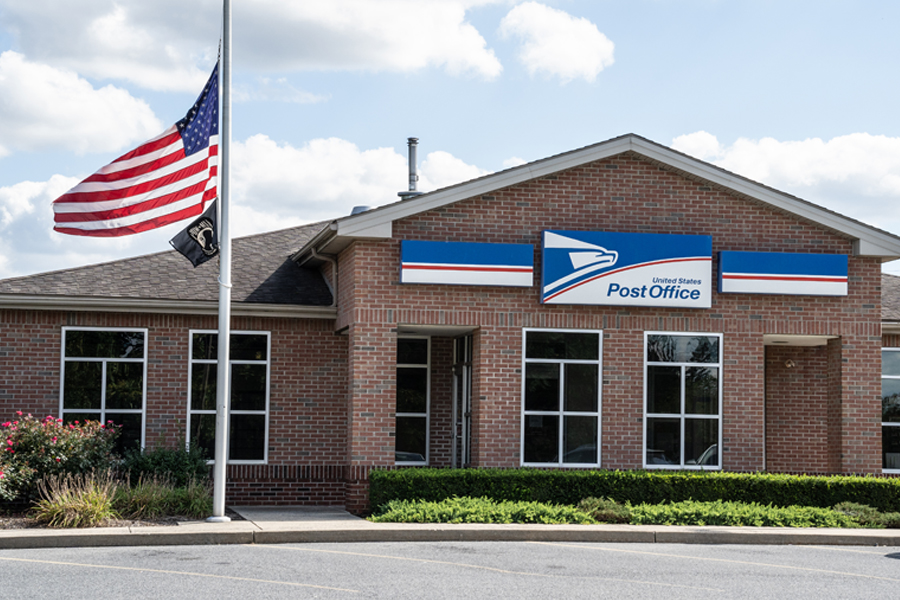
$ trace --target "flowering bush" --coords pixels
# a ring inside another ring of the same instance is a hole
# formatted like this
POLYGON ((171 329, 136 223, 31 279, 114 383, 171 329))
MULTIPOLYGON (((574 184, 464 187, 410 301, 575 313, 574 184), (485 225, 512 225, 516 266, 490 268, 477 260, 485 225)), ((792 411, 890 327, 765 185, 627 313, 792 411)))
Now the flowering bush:
POLYGON ((0 423, 0 470, 3 474, 0 484, 0 499, 30 500, 37 497, 37 479, 54 475, 86 473, 96 469, 107 469, 112 467, 118 458, 114 453, 115 442, 119 434, 119 427, 111 423, 103 424, 95 421, 75 422, 65 425, 61 419, 48 416, 42 420, 18 411, 18 420, 0 423))

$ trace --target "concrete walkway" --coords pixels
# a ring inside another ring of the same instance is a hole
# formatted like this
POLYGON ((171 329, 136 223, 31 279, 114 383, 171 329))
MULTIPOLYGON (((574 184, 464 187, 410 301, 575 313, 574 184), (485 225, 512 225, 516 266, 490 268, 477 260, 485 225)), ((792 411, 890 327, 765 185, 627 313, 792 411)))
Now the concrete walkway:
POLYGON ((303 507, 234 507, 235 511, 245 519, 225 523, 185 522, 170 526, 145 526, 80 529, 28 529, 0 530, 0 549, 58 547, 136 546, 342 542, 483 541, 627 542, 658 543, 900 546, 900 530, 801 528, 596 525, 377 524, 354 516, 339 508, 303 507))

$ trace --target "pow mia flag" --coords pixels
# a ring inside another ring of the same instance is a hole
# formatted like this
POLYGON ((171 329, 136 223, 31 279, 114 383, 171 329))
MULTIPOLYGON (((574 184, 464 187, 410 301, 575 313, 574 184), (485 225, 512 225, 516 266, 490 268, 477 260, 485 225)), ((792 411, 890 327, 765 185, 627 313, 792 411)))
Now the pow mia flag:
POLYGON ((195 267, 209 260, 219 252, 216 213, 217 200, 213 200, 203 214, 170 240, 171 245, 191 262, 195 267))

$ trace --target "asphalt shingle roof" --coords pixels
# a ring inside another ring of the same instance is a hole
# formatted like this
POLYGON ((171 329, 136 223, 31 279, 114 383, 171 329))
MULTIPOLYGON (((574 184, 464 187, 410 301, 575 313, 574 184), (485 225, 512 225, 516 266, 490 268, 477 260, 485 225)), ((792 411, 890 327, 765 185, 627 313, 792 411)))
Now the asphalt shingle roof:
MULTIPOLYGON (((16 294, 46 296, 212 301, 218 298, 219 261, 215 258, 195 268, 175 250, 89 266, 0 280, 0 294, 16 294)), ((326 226, 321 222, 235 239, 232 244, 232 302, 313 306, 329 306, 333 296, 318 270, 298 267, 289 257, 326 226)))
POLYGON ((900 277, 888 274, 882 274, 882 321, 900 321, 900 277))

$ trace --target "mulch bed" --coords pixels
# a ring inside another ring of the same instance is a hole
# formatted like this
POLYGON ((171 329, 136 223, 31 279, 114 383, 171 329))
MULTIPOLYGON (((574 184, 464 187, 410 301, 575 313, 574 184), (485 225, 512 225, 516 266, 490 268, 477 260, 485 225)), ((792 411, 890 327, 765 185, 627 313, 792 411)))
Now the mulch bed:
MULTIPOLYGON (((179 516, 170 516, 154 519, 147 519, 129 520, 125 519, 109 520, 97 527, 147 527, 176 525, 180 522, 189 521, 196 521, 196 519, 179 516)), ((14 512, 10 513, 0 513, 0 530, 41 528, 49 528, 46 524, 40 523, 23 512, 14 512)), ((233 520, 244 520, 242 516, 226 507, 226 515, 233 520)))

